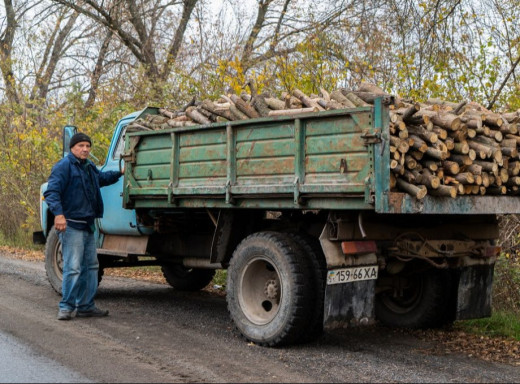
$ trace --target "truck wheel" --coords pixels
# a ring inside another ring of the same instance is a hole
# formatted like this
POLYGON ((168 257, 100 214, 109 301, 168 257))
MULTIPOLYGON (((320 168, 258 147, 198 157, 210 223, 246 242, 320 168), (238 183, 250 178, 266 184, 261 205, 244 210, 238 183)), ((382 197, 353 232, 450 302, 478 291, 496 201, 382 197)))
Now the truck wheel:
POLYGON ((312 279, 309 283, 311 287, 311 291, 313 298, 312 312, 308 329, 303 337, 303 341, 310 341, 320 336, 323 332, 324 302, 326 279, 327 270, 326 263, 319 241, 305 234, 288 234, 300 249, 296 251, 305 255, 308 261, 311 272, 312 279))
POLYGON ((450 293, 450 281, 449 274, 444 271, 429 271, 408 276, 391 276, 391 289, 386 289, 377 295, 375 308, 376 316, 382 324, 393 327, 412 328, 433 328, 441 326, 447 322, 448 300, 450 293))
POLYGON ((315 303, 309 300, 312 295, 310 282, 313 278, 309 268, 309 264, 303 254, 296 251, 291 238, 286 234, 271 232, 261 232, 249 236, 242 241, 234 252, 228 271, 227 284, 227 296, 228 310, 237 328, 245 338, 262 346, 274 346, 303 341, 303 335, 309 326, 315 303))
MULTIPOLYGON (((63 259, 61 245, 57 232, 53 226, 49 232, 46 242, 45 251, 45 268, 48 279, 52 287, 57 293, 61 295, 62 291, 63 267, 63 259)), ((104 270, 100 262, 100 266, 98 272, 98 284, 101 282, 104 270)))
POLYGON ((171 265, 165 265, 161 268, 164 276, 169 285, 180 291, 198 291, 209 285, 215 274, 215 270, 209 269, 188 268, 181 265, 173 264, 171 265))
POLYGON ((62 289, 63 267, 63 260, 60 240, 54 227, 52 227, 46 240, 45 253, 45 268, 48 279, 52 287, 57 293, 61 295, 62 289))

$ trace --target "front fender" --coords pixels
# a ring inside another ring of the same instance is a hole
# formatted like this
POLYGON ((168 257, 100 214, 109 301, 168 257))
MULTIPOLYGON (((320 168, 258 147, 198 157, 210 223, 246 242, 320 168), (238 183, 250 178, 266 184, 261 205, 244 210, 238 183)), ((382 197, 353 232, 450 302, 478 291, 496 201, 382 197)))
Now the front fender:
POLYGON ((40 225, 44 235, 46 239, 54 222, 54 217, 50 211, 48 206, 44 198, 43 194, 47 188, 47 183, 43 183, 40 188, 40 225))

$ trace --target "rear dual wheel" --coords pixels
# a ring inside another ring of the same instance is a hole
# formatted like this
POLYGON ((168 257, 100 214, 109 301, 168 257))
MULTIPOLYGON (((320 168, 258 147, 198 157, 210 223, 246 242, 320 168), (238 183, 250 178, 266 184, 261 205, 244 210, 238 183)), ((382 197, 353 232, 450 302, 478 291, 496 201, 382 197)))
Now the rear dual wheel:
POLYGON ((260 345, 273 346, 288 344, 306 340, 306 334, 314 330, 319 319, 316 309, 318 302, 315 280, 316 280, 309 254, 303 247, 298 245, 297 239, 289 235, 275 232, 260 232, 249 236, 240 243, 233 255, 228 271, 227 294, 228 310, 236 326, 244 337, 260 345))
POLYGON ((429 270, 422 273, 387 277, 386 281, 390 282, 390 286, 376 296, 376 316, 382 324, 393 327, 412 328, 433 328, 442 326, 452 321, 452 316, 450 315, 451 279, 448 271, 438 270, 429 270))

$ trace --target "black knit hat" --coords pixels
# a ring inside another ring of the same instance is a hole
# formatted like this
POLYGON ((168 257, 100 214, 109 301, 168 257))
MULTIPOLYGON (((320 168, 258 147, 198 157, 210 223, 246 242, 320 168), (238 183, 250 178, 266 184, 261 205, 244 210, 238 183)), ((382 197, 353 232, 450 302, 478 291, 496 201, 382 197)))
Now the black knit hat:
POLYGON ((77 143, 82 142, 88 142, 91 146, 92 144, 90 137, 83 133, 75 133, 71 138, 69 144, 69 148, 70 148, 74 147, 77 143))

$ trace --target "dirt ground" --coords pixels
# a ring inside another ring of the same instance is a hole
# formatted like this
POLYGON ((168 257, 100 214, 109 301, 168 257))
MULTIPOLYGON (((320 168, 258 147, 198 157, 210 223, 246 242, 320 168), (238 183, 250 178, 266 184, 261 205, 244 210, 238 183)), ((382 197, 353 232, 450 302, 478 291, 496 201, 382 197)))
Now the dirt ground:
POLYGON ((41 355, 52 359, 94 381, 109 382, 516 382, 520 381, 519 344, 509 340, 480 338, 453 330, 414 332, 388 329, 378 326, 327 333, 317 341, 302 345, 280 348, 263 348, 244 341, 235 331, 228 315, 224 294, 212 290, 190 293, 177 292, 164 283, 154 281, 153 276, 122 277, 105 274, 98 293, 97 305, 110 310, 110 317, 95 319, 74 319, 68 323, 55 320, 59 298, 47 281, 41 256, 38 252, 31 253, 9 249, 0 249, 0 330, 29 345, 41 355))

